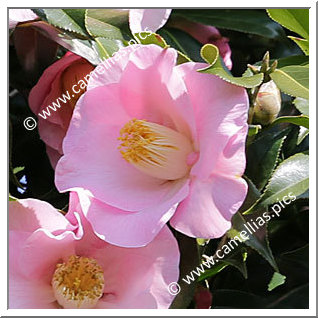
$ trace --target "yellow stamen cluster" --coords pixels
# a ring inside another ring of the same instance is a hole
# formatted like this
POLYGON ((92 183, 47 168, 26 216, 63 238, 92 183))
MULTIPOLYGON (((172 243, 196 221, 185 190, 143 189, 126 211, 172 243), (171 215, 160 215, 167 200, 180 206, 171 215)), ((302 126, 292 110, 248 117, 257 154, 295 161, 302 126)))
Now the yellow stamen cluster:
POLYGON ((72 255, 65 263, 57 264, 52 280, 52 287, 57 300, 60 305, 65 308, 93 308, 96 304, 99 298, 103 295, 104 285, 104 281, 103 270, 96 260, 92 258, 83 257, 72 255))
POLYGON ((118 147, 124 159, 129 162, 137 163, 141 161, 157 165, 163 165, 161 164, 167 160, 162 153, 162 148, 169 148, 178 150, 176 146, 169 144, 169 140, 166 139, 155 126, 157 124, 148 124, 146 120, 140 120, 134 119, 125 124, 125 125, 120 131, 120 137, 117 138, 123 142, 118 147))
POLYGON ((175 180, 183 177, 189 172, 190 167, 187 163, 188 156, 193 150, 192 142, 187 137, 175 130, 162 125, 144 120, 133 119, 125 124, 120 131, 120 135, 118 138, 121 142, 118 147, 124 159, 138 169, 147 174, 153 177, 168 180, 175 180))

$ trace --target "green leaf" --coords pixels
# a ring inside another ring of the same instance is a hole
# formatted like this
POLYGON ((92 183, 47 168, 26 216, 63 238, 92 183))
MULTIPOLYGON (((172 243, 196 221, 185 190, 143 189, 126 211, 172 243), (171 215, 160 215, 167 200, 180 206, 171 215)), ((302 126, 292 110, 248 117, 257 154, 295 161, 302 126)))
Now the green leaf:
POLYGON ((122 41, 119 40, 115 40, 101 37, 97 37, 96 39, 95 37, 95 46, 98 53, 101 59, 106 59, 110 57, 122 47, 123 47, 123 45, 122 41))
POLYGON ((277 118, 273 121, 271 125, 274 125, 280 123, 291 123, 296 125, 306 127, 304 128, 309 128, 309 117, 307 116, 302 115, 298 116, 282 116, 277 118))
POLYGON ((194 61, 199 62, 203 62, 200 54, 201 44, 187 33, 177 29, 172 28, 168 28, 159 29, 158 34, 164 38, 167 44, 179 51, 184 55, 194 61))
POLYGON ((70 15, 69 12, 71 10, 59 9, 43 9, 46 15, 48 22, 53 25, 68 31, 73 32, 82 36, 86 37, 87 35, 84 28, 82 28, 78 18, 80 14, 74 14, 70 15))
POLYGON ((233 216, 232 221, 232 227, 240 232, 245 231, 250 239, 244 241, 244 244, 250 247, 255 250, 268 261, 269 264, 273 267, 275 271, 279 271, 271 250, 269 246, 267 235, 267 229, 266 224, 261 227, 254 232, 250 226, 254 220, 256 223, 258 217, 262 217, 260 213, 264 213, 264 211, 253 214, 252 216, 247 216, 243 217, 239 211, 233 216))
POLYGON ((199 9, 191 10, 188 9, 184 10, 174 10, 171 19, 181 17, 195 22, 213 26, 220 28, 254 34, 273 39, 278 38, 284 35, 283 29, 277 24, 272 21, 267 15, 265 11, 246 9, 237 9, 233 10, 229 9, 199 9))
POLYGON ((292 66, 286 66, 282 68, 276 70, 269 75, 274 81, 280 90, 289 95, 302 98, 309 99, 309 68, 306 66, 302 66, 294 65, 292 66))
POLYGON ((301 153, 295 155, 290 157, 282 162, 277 168, 274 172, 267 186, 263 195, 260 200, 257 204, 258 207, 264 207, 275 203, 282 200, 286 196, 290 193, 297 197, 305 192, 309 187, 309 156, 301 153))
POLYGON ((87 30, 91 36, 96 37, 101 37, 111 39, 115 39, 124 40, 121 32, 119 28, 115 26, 108 23, 109 20, 107 16, 105 17, 103 13, 105 11, 98 9, 88 9, 86 10, 85 21, 85 25, 87 30))
POLYGON ((252 180, 256 187, 260 190, 266 185, 276 165, 280 150, 285 139, 289 129, 285 129, 283 130, 275 128, 269 128, 265 130, 258 134, 255 138, 248 146, 247 151, 247 163, 246 167, 245 174, 248 178, 252 180))
POLYGON ((218 263, 211 267, 213 268, 207 270, 202 274, 201 275, 198 279, 199 282, 202 281, 206 280, 204 279, 209 279, 216 275, 228 266, 230 265, 224 262, 220 262, 218 263))
POLYGON ((246 264, 246 253, 242 253, 242 250, 237 250, 225 256, 222 260, 218 260, 218 263, 216 263, 209 269, 205 270, 205 272, 201 274, 199 278, 198 279, 199 282, 211 278, 220 272, 228 266, 230 266, 234 267, 239 270, 246 280, 248 276, 246 264))
POLYGON ((86 9, 64 9, 63 11, 73 19, 81 28, 85 30, 85 13, 86 9))
POLYGON ((127 24, 128 27, 128 14, 129 14, 128 10, 124 11, 125 10, 111 9, 87 9, 87 14, 88 16, 108 24, 114 26, 118 28, 125 28, 127 24))
POLYGON ((141 44, 145 45, 154 44, 164 48, 168 47, 168 46, 164 39, 159 34, 148 32, 142 32, 134 34, 135 39, 141 44))
POLYGON ((310 100, 297 97, 297 98, 294 99, 293 103, 298 110, 304 115, 309 116, 309 101, 310 100))
POLYGON ((292 39, 301 49, 308 57, 309 54, 309 41, 306 39, 299 38, 291 36, 288 36, 288 38, 292 39))
POLYGON ((201 52, 200 52, 203 59, 212 66, 216 63, 219 56, 219 51, 216 45, 206 45, 201 48, 201 52))
POLYGON ((286 276, 283 275, 277 272, 276 271, 273 275, 271 280, 269 284, 268 285, 268 291, 271 291, 277 287, 285 283, 286 276))
POLYGON ((249 88, 255 87, 261 84, 263 79, 263 73, 247 77, 248 76, 240 77, 235 77, 231 75, 231 74, 224 64, 221 58, 218 56, 216 61, 214 61, 214 57, 219 54, 216 54, 216 49, 218 53, 218 48, 211 44, 206 44, 201 50, 202 56, 215 63, 206 68, 197 71, 204 73, 213 74, 221 78, 226 81, 235 85, 244 87, 249 88))
POLYGON ((305 39, 309 39, 309 9, 267 9, 269 16, 275 21, 279 23, 286 28, 300 35, 305 39))

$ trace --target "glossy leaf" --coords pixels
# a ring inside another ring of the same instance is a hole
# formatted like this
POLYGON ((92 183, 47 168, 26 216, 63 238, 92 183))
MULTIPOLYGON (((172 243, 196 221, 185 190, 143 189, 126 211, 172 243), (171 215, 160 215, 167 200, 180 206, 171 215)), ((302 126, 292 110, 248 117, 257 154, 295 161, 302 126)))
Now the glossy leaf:
POLYGON ((254 34, 273 39, 281 37, 284 33, 280 25, 273 23, 264 11, 245 9, 237 9, 233 10, 227 9, 214 9, 210 10, 204 9, 197 9, 195 10, 174 10, 174 15, 171 17, 182 17, 192 21, 207 25, 211 25, 220 28, 243 32, 245 33, 254 34))
POLYGON ((109 19, 103 15, 100 11, 101 10, 92 9, 88 9, 86 10, 85 19, 85 25, 87 30, 91 36, 96 37, 101 37, 111 39, 118 39, 123 40, 123 37, 121 32, 120 29, 113 25, 109 24, 109 19))
POLYGON ((110 57, 122 47, 124 46, 123 43, 119 40, 114 40, 106 38, 98 37, 94 39, 96 43, 95 46, 97 51, 101 59, 106 59, 110 57))
POLYGON ((294 66, 287 66, 276 70, 269 75, 274 81, 280 90, 287 94, 292 96, 299 97, 307 99, 309 98, 309 68, 305 66, 292 65, 294 66))
POLYGON ((273 128, 262 131, 260 134, 256 135, 255 139, 248 145, 247 152, 247 164, 245 174, 248 178, 252 180, 256 187, 261 190, 267 183, 276 165, 279 153, 285 138, 289 130, 289 129, 280 130, 280 129, 273 128))
POLYGON ((307 116, 302 115, 298 116, 284 116, 276 118, 272 123, 272 125, 273 125, 280 123, 291 123, 296 125, 306 127, 304 128, 309 128, 309 117, 307 116))
MULTIPOLYGON (((256 231, 253 231, 253 229, 257 229, 255 227, 251 228, 252 221, 256 221, 257 217, 261 216, 258 214, 252 215, 252 219, 250 216, 243 216, 238 212, 233 216, 232 220, 232 224, 233 228, 240 232, 245 231, 250 238, 243 243, 255 250, 268 261, 269 264, 273 267, 275 271, 279 271, 275 260, 271 250, 269 246, 267 235, 267 230, 266 225, 264 225, 256 231)), ((263 214, 266 211, 262 211, 263 214)))
POLYGON ((219 56, 217 58, 215 62, 216 54, 217 56, 216 49, 218 53, 218 48, 211 44, 206 44, 201 50, 201 54, 209 60, 211 60, 214 64, 206 68, 199 70, 199 72, 213 74, 221 78, 226 81, 238 86, 241 86, 246 88, 250 88, 255 87, 261 84, 263 79, 263 74, 261 73, 256 75, 240 77, 235 77, 231 75, 231 74, 224 64, 219 56), (211 52, 215 52, 212 54, 211 52))
POLYGON ((73 32, 85 37, 88 35, 81 25, 81 22, 79 22, 78 15, 72 14, 70 16, 69 10, 61 9, 43 9, 46 15, 48 22, 52 24, 53 25, 68 31, 73 32))
POLYGON ((308 39, 309 37, 309 9, 267 9, 269 16, 275 21, 279 23, 286 28, 302 36, 303 38, 308 39))
POLYGON ((309 156, 301 153, 299 153, 283 161, 277 168, 274 172, 267 186, 263 195, 260 200, 257 204, 257 206, 267 206, 275 203, 282 200, 284 196, 289 195, 287 194, 291 193, 296 196, 303 194, 309 187, 309 156))
POLYGON ((159 29, 158 34, 163 37, 167 44, 179 51, 184 55, 196 62, 203 62, 203 59, 201 58, 200 51, 202 45, 196 40, 187 33, 177 29, 172 28, 168 28, 159 29))

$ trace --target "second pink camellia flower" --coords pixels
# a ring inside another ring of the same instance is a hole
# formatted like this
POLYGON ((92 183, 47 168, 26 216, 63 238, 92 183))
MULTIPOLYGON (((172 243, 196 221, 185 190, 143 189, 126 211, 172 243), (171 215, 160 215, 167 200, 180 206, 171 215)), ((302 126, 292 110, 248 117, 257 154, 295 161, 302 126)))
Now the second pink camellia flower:
POLYGON ((169 308, 174 298, 168 291, 168 284, 178 279, 179 252, 177 242, 167 227, 163 228, 152 243, 146 247, 127 249, 111 245, 98 238, 94 233, 89 223, 82 214, 76 193, 71 193, 69 211, 65 217, 48 203, 33 199, 21 200, 9 203, 9 309, 54 309, 61 308, 70 309, 87 308, 112 309, 129 308, 169 308))
POLYGON ((215 76, 196 72, 207 65, 190 62, 176 66, 177 52, 173 49, 163 49, 155 45, 139 46, 135 51, 120 51, 121 58, 111 62, 115 64, 103 73, 94 71, 89 81, 87 92, 78 100, 63 146, 64 155, 56 166, 56 185, 61 192, 85 188, 87 196, 82 201, 83 212, 90 221, 96 233, 112 244, 123 246, 142 246, 150 243, 168 220, 174 228, 188 236, 206 238, 216 238, 222 236, 230 227, 230 219, 243 202, 247 191, 246 183, 241 177, 245 168, 245 140, 247 132, 247 122, 248 99, 245 89, 228 83, 215 76))

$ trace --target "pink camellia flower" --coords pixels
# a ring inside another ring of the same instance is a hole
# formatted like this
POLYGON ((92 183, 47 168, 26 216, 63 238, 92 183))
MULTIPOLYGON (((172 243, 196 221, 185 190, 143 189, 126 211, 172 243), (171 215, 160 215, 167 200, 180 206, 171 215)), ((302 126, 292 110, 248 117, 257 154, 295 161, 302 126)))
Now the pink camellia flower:
POLYGON ((182 30, 188 33, 199 42, 203 44, 207 44, 209 43, 214 45, 218 47, 221 56, 225 64, 230 70, 232 69, 231 50, 229 44, 228 45, 229 39, 222 36, 217 28, 190 21, 184 19, 180 19, 175 21, 171 26, 182 30))
POLYGON ((174 297, 168 293, 167 287, 170 282, 178 280, 179 252, 177 242, 166 226, 147 247, 129 249, 113 246, 98 238, 81 212, 76 194, 72 192, 69 212, 65 217, 46 202, 33 199, 27 199, 9 203, 9 309, 65 308, 69 309, 74 308, 168 308, 174 297))
POLYGON ((197 72, 207 64, 190 62, 176 66, 177 52, 171 48, 163 49, 155 45, 139 46, 132 52, 126 48, 119 52, 122 57, 112 61, 115 65, 103 73, 95 74, 95 69, 89 81, 87 91, 78 101, 63 146, 64 155, 57 164, 55 176, 56 185, 61 192, 82 189, 87 190, 90 203, 83 206, 83 212, 91 223, 96 233, 103 236, 107 242, 121 246, 142 246, 152 241, 160 230, 170 219, 171 226, 190 237, 215 238, 222 236, 230 227, 231 218, 241 205, 246 195, 247 185, 241 177, 245 168, 245 142, 247 131, 248 98, 245 89, 226 82, 216 76, 197 72))
POLYGON ((129 9, 129 23, 132 34, 151 30, 149 31, 155 32, 163 26, 167 21, 171 13, 172 9, 129 9))
POLYGON ((87 60, 69 51, 66 55, 46 69, 36 85, 34 86, 29 95, 29 105, 31 109, 38 117, 38 128, 41 139, 45 142, 49 159, 54 169, 57 162, 63 153, 62 150, 62 142, 66 133, 76 102, 86 89, 85 76, 91 72, 94 68, 87 60))
POLYGON ((15 28, 18 23, 21 22, 31 21, 37 19, 38 17, 32 10, 28 9, 9 9, 9 29, 15 28))

